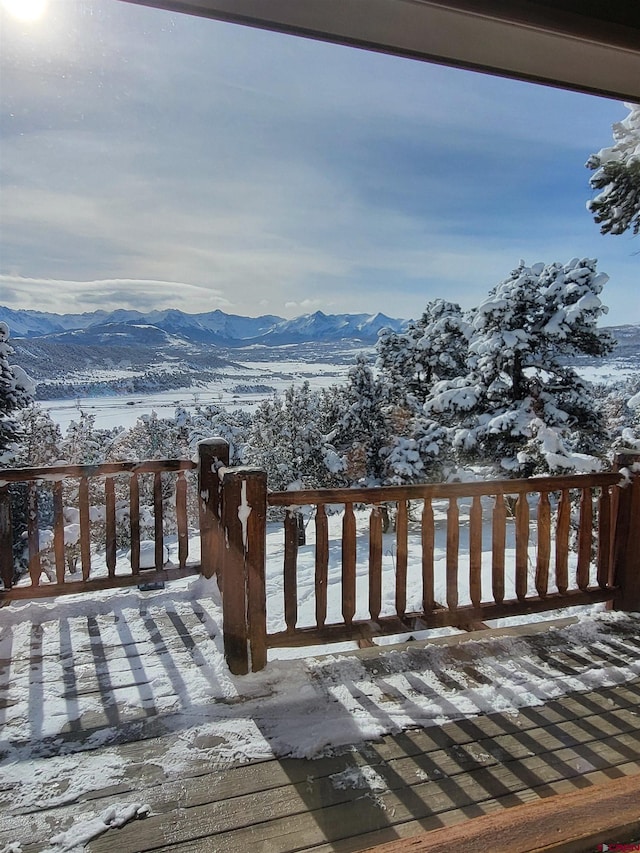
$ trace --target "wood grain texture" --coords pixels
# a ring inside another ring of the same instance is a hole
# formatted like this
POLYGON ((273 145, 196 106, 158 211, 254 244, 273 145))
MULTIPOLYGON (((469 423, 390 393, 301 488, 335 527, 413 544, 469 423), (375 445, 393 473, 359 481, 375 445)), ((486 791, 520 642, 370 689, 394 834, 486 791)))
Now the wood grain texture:
POLYGON ((115 575, 116 561, 116 528, 115 505, 115 491, 114 482, 112 477, 106 477, 104 485, 105 487, 105 554, 108 573, 111 577, 115 575))
POLYGON ((249 670, 248 638, 246 606, 246 589, 247 583, 245 561, 245 552, 246 544, 243 533, 243 527, 238 514, 238 508, 242 502, 242 479, 236 471, 230 469, 224 473, 222 481, 223 497, 223 515, 222 520, 226 544, 226 550, 224 562, 224 590, 222 595, 225 657, 230 670, 235 675, 247 674, 249 670))
POLYGON ((548 591, 551 544, 551 510, 548 492, 542 492, 539 499, 537 517, 537 551, 536 564, 535 587, 539 596, 544 597, 548 591))
POLYGON ((179 472, 177 476, 176 485, 176 518, 178 542, 178 558, 180 567, 185 568, 188 557, 188 541, 187 496, 187 481, 184 472, 179 472))
POLYGON ((570 514, 571 510, 570 505, 570 495, 568 489, 562 489, 557 511, 555 557, 555 565, 556 585, 560 593, 566 592, 568 588, 568 566, 569 544, 570 514))
POLYGON ((131 566, 133 575, 138 575, 140 570, 140 510, 139 487, 139 480, 137 474, 132 474, 130 478, 130 526, 131 546, 130 550, 131 556, 131 566))
POLYGON ((371 508, 369 531, 369 612, 372 619, 376 620, 380 616, 382 593, 382 513, 380 506, 375 505, 371 508))
POLYGON ((620 480, 620 473, 605 473, 603 474, 576 475, 516 480, 491 480, 483 482, 465 483, 437 483, 401 486, 391 486, 364 488, 332 489, 313 489, 268 493, 268 504, 272 506, 299 506, 313 504, 395 502, 401 500, 418 500, 427 497, 434 499, 446 499, 460 497, 472 497, 476 495, 513 495, 565 489, 617 484, 620 480))
POLYGON ((540 851, 570 853, 583 853, 599 844, 628 841, 640 828, 638 805, 640 801, 640 774, 634 774, 579 790, 553 796, 488 815, 458 825, 366 849, 363 853, 450 853, 453 849, 473 853, 534 853, 540 851))
POLYGON ((0 577, 6 590, 9 590, 13 584, 13 543, 12 520, 11 498, 8 484, 0 485, 0 577))
POLYGON ((471 602, 475 607, 479 607, 482 599, 481 577, 482 561, 482 505, 480 496, 474 496, 470 512, 469 541, 469 585, 471 602))
POLYGON ((516 577, 515 578, 516 596, 521 602, 526 598, 528 589, 528 563, 529 557, 528 553, 529 537, 529 506, 526 494, 520 493, 516 502, 515 513, 516 545, 515 568, 516 577))
POLYGON ((246 524, 246 534, 245 567, 247 582, 247 607, 248 637, 252 671, 256 672, 265 668, 267 662, 266 623, 266 581, 265 574, 266 552, 266 509, 267 475, 265 471, 256 470, 245 473, 246 503, 250 509, 246 524))
POLYGON ((434 579, 434 562, 435 532, 433 508, 431 498, 424 498, 421 525, 422 563, 422 596, 423 608, 425 612, 431 611, 435 606, 434 579))
POLYGON ((446 563, 446 597, 447 605, 450 610, 455 610, 458 605, 458 569, 459 547, 459 509, 456 497, 450 497, 447 513, 446 563))
POLYGON ((54 552, 56 576, 56 582, 60 584, 64 583, 65 575, 65 552, 64 529, 63 502, 63 485, 61 481, 53 483, 53 505, 54 521, 53 525, 54 533, 54 552))
POLYGON ((352 504, 348 502, 345 506, 343 521, 342 556, 342 613, 345 624, 348 626, 352 623, 356 607, 356 529, 355 518, 352 504))
POLYGON ((315 613, 317 626, 321 627, 325 624, 327 611, 327 594, 329 550, 328 537, 328 524, 326 511, 323 505, 319 505, 316 510, 315 524, 316 538, 315 565, 315 613))
POLYGON ((39 586, 40 582, 41 568, 39 537, 39 508, 37 484, 33 482, 28 483, 27 506, 27 535, 29 575, 33 586, 39 586))
POLYGON ((216 573, 220 590, 224 585, 223 569, 225 546, 221 520, 222 512, 222 495, 219 471, 229 466, 229 443, 221 438, 212 438, 198 442, 198 499, 202 572, 205 577, 210 578, 216 573))
POLYGON ((154 561, 156 570, 162 568, 164 561, 164 539, 163 516, 162 473, 158 471, 154 473, 153 478, 154 523, 154 561))
POLYGON ((593 533, 593 507, 591 489, 586 487, 581 490, 578 541, 578 556, 576 578, 578 588, 585 589, 589 586, 589 582, 593 533))
POLYGON ((297 620, 297 569, 298 537, 297 516, 295 511, 287 509, 285 513, 284 526, 284 574, 283 578, 285 622, 288 630, 294 631, 297 620))
POLYGON ((505 592, 505 580, 504 576, 505 570, 506 524, 506 509, 505 500, 502 495, 496 495, 492 521, 492 590, 494 601, 498 604, 503 603, 505 592))
POLYGON ((598 503, 597 544, 597 580, 600 587, 605 588, 612 583, 611 570, 611 546, 612 542, 611 531, 611 518, 612 504, 610 492, 610 487, 601 487, 598 503))
POLYGON ((397 505, 396 532, 396 568, 395 591, 395 602, 396 612, 401 619, 406 610, 407 586, 408 544, 408 512, 407 501, 399 501, 397 505))

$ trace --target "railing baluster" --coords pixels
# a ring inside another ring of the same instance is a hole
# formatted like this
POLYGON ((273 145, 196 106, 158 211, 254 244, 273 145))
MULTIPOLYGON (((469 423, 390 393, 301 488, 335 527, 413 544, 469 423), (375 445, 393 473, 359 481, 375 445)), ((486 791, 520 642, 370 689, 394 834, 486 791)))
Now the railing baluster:
POLYGON ((380 505, 374 505, 371 510, 370 519, 369 560, 369 612, 372 619, 377 620, 380 614, 382 590, 382 513, 380 505))
POLYGON ((295 511, 287 509, 285 514, 284 527, 284 611, 287 630, 291 631, 295 630, 297 619, 297 569, 298 535, 297 517, 295 511))
POLYGON ((60 584, 64 583, 65 577, 65 552, 64 529, 63 498, 63 484, 61 480, 56 480, 53 485, 54 536, 54 549, 56 572, 56 581, 60 584))
POLYGON ((12 522, 11 501, 8 484, 0 487, 0 577, 4 585, 5 589, 10 589, 13 584, 13 574, 14 570, 13 561, 13 539, 12 522))
POLYGON ((395 598, 396 612, 402 618, 406 611, 406 595, 408 552, 408 510, 406 501, 399 501, 397 505, 396 533, 397 553, 395 598))
POLYGON ((578 542, 578 556, 576 577, 578 588, 583 590, 589 587, 593 528, 593 508, 591 490, 588 486, 581 490, 578 542))
POLYGON ((41 565, 39 549, 39 523, 38 500, 37 484, 34 480, 28 483, 27 518, 27 535, 29 566, 29 570, 32 586, 39 586, 40 582, 41 569, 41 565))
POLYGON ((109 577, 115 576, 116 560, 116 529, 115 506, 115 491, 113 477, 106 476, 105 481, 105 517, 106 561, 109 577))
POLYGON ((160 471, 154 472, 153 489, 154 511, 154 536, 155 546, 154 561, 156 569, 161 569, 164 564, 164 546, 163 523, 162 479, 162 475, 160 471))
POLYGON ((446 593, 447 605, 450 610, 456 610, 458 605, 458 565, 459 543, 459 512, 457 500, 454 496, 449 499, 449 505, 447 513, 447 536, 446 559, 446 593))
POLYGON ((516 577, 515 581, 516 593, 517 598, 521 601, 526 598, 528 587, 528 552, 529 530, 529 507, 526 493, 521 493, 518 497, 515 510, 516 520, 516 577))
POLYGON ((470 514, 469 545, 469 580, 470 598, 474 607, 480 607, 482 596, 481 582, 482 542, 482 505, 480 496, 474 496, 472 503, 470 514))
POLYGON ((556 529, 556 562, 555 567, 557 588, 561 594, 565 593, 568 588, 568 564, 569 542, 570 514, 570 496, 568 490, 563 489, 561 495, 558 507, 556 529))
POLYGON ((316 510, 315 526, 316 534, 316 545, 315 562, 316 622, 319 627, 323 627, 326 621, 327 603, 328 561, 329 554, 328 539, 328 526, 326 512, 324 505, 319 503, 316 510))
POLYGON ((90 516, 89 491, 89 484, 87 476, 83 476, 80 480, 79 489, 79 503, 80 535, 82 574, 84 581, 89 580, 91 569, 90 516))
POLYGON ((505 499, 502 494, 498 494, 495 498, 492 523, 492 592, 494 600, 498 605, 504 601, 505 587, 504 579, 505 563, 506 531, 506 510, 505 499))
POLYGON ((601 588, 605 588, 611 583, 610 573, 611 565, 610 561, 611 551, 611 505, 610 490, 608 486, 603 486, 600 490, 600 495, 598 503, 598 530, 597 553, 597 580, 598 584, 601 588))
POLYGON ((425 613, 433 610, 435 606, 434 583, 434 544, 435 540, 434 517, 431 498, 427 497, 424 501, 422 517, 422 567, 423 609, 425 613))
POLYGON ((139 482, 138 476, 134 471, 130 478, 130 512, 131 560, 132 574, 137 575, 140 571, 140 515, 139 482))
POLYGON ((610 584, 613 585, 613 569, 614 551, 616 535, 616 529, 620 492, 620 488, 616 487, 612 487, 612 491, 610 497, 610 506, 609 521, 610 535, 609 564, 610 568, 609 575, 610 584))
POLYGON ((356 564, 356 539, 355 518, 353 508, 353 503, 345 503, 345 508, 343 520, 342 561, 342 614, 346 624, 351 625, 355 613, 356 591, 356 578, 355 574, 356 564))
POLYGON ((188 532, 187 509, 187 482, 184 472, 180 471, 177 476, 176 487, 176 515, 178 542, 178 559, 180 568, 184 569, 188 555, 188 532))
POLYGON ((539 596, 543 598, 548 594, 548 588, 551 542, 551 517, 549 496, 547 492, 541 492, 539 500, 537 517, 538 521, 537 552, 535 586, 539 596))

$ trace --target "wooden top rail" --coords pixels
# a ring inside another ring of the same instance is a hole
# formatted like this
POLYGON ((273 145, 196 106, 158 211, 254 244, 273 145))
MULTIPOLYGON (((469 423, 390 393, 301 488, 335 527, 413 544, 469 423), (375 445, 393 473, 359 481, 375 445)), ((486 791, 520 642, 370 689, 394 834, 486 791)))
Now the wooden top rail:
POLYGON ((0 469, 0 486, 13 482, 21 482, 35 480, 45 480, 54 481, 66 478, 74 478, 112 476, 129 472, 134 474, 194 470, 199 466, 191 460, 177 459, 164 459, 162 460, 128 461, 85 465, 56 465, 30 468, 8 469, 0 469))
POLYGON ((315 504, 341 504, 362 503, 375 504, 379 503, 427 498, 436 499, 444 499, 454 497, 464 497, 506 495, 559 491, 574 488, 586 488, 616 485, 623 479, 618 472, 597 474, 539 477, 515 480, 499 480, 476 482, 419 484, 404 486, 390 486, 359 488, 349 488, 269 492, 266 499, 270 506, 295 506, 315 504))

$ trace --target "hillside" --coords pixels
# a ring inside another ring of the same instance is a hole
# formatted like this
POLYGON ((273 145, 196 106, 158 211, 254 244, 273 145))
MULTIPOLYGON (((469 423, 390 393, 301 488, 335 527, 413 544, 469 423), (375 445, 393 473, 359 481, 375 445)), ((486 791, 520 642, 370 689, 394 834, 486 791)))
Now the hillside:
POLYGON ((46 338, 55 342, 80 344, 117 346, 130 343, 146 343, 153 336, 156 341, 160 339, 158 332, 171 336, 176 343, 209 344, 225 347, 244 347, 250 345, 278 346, 311 341, 336 342, 344 340, 353 340, 365 343, 374 343, 381 328, 389 327, 399 331, 406 321, 390 318, 383 314, 350 314, 328 315, 320 311, 289 320, 272 315, 265 315, 253 318, 227 314, 219 310, 198 314, 190 314, 174 309, 144 313, 136 311, 120 310, 112 312, 97 311, 90 314, 55 314, 26 310, 14 310, 0 306, 0 321, 5 321, 11 330, 13 338, 46 338))
MULTIPOLYGON (((273 364, 276 372, 278 361, 300 361, 310 366, 319 362, 343 365, 352 363, 355 352, 374 347, 380 328, 402 329, 406 321, 392 319, 381 314, 329 315, 318 312, 289 320, 267 315, 256 318, 228 315, 221 311, 192 315, 175 310, 143 314, 133 311, 99 312, 77 315, 58 315, 27 311, 14 311, 0 307, 0 318, 10 326, 15 359, 38 383, 38 399, 56 399, 80 396, 94 397, 200 387, 218 379, 223 372, 250 363, 273 364)), ((573 364, 598 378, 609 381, 616 375, 640 372, 640 325, 625 325, 608 328, 619 344, 607 359, 577 358, 573 364)))

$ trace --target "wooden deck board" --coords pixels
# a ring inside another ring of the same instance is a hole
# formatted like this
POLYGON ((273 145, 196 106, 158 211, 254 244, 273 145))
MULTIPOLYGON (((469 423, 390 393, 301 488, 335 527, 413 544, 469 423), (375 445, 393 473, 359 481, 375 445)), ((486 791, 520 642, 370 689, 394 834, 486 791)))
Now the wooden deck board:
POLYGON ((372 848, 364 853, 448 853, 452 850, 463 850, 467 853, 528 853, 541 850, 560 853, 582 853, 614 838, 619 842, 626 842, 640 833, 640 774, 603 785, 593 785, 589 790, 558 795, 517 807, 508 814, 504 811, 450 828, 437 830, 372 848))
MULTIPOLYGON (((41 655, 36 631, 36 643, 24 643, 10 667, 36 664, 33 691, 37 700, 38 681, 60 672, 62 695, 95 697, 97 707, 54 738, 40 737, 35 750, 43 760, 65 746, 78 750, 78 760, 104 726, 116 726, 109 747, 121 757, 124 769, 120 782, 81 795, 78 800, 55 808, 36 807, 29 813, 11 813, 11 786, 0 783, 0 845, 20 839, 23 853, 43 851, 52 835, 116 802, 149 802, 151 817, 108 832, 88 845, 93 853, 115 849, 122 853, 209 851, 213 853, 245 853, 246 849, 269 853, 299 851, 348 853, 512 807, 640 773, 640 677, 609 687, 578 690, 513 713, 476 714, 437 725, 405 731, 315 760, 292 759, 266 760, 230 767, 217 766, 197 756, 180 779, 168 779, 161 763, 184 722, 184 708, 157 707, 152 699, 146 708, 127 708, 120 701, 120 691, 132 685, 144 696, 144 641, 110 649, 95 632, 92 641, 82 645, 80 666, 63 681, 66 664, 51 654, 41 655), (344 779, 344 773, 358 771, 368 779, 360 788, 344 779)), ((205 666, 193 638, 206 629, 195 613, 191 619, 154 618, 154 624, 147 623, 151 652, 160 656, 170 686, 182 666, 205 666)), ((569 685, 594 668, 594 660, 638 662, 640 646, 625 636, 617 639, 614 629, 610 642, 589 650, 589 656, 559 655, 569 685)), ((450 646, 453 668, 440 676, 445 694, 466 678, 465 696, 473 704, 474 685, 482 686, 492 674, 476 664, 465 664, 464 647, 450 646)), ((366 659, 380 690, 386 689, 384 667, 372 656, 366 659)), ((407 684, 413 690, 434 689, 412 674, 407 684)), ((546 653, 545 644, 530 636, 530 646, 540 646, 541 667, 546 653)), ((217 738, 209 733, 205 746, 215 750, 217 738)))
MULTIPOLYGON (((333 849, 354 850, 388 837, 390 832, 415 833, 418 827, 431 828, 562 791, 593 784, 594 778, 612 778, 640 772, 640 719, 626 703, 633 698, 635 684, 610 688, 602 693, 565 697, 544 720, 546 708, 526 709, 540 712, 546 727, 530 719, 517 720, 495 715, 447 724, 433 738, 429 729, 392 736, 337 757, 308 761, 298 760, 268 761, 169 782, 137 775, 153 758, 154 741, 124 745, 129 756, 138 749, 140 764, 128 770, 129 790, 119 788, 118 801, 138 801, 142 790, 156 813, 142 823, 134 823, 117 832, 117 849, 123 853, 155 849, 237 851, 247 844, 259 844, 264 853, 297 849, 322 849, 330 837, 333 849), (352 766, 372 766, 386 790, 336 788, 330 777, 352 766), (615 732, 602 740, 598 733, 600 715, 588 713, 592 695, 608 701, 607 727, 615 732), (484 730, 497 731, 511 728, 509 734, 476 736, 484 730), (639 755, 639 761, 629 761, 629 755, 639 755)), ((17 816, 11 831, 21 830, 25 853, 38 849, 38 839, 49 829, 51 814, 17 816)), ((84 813, 82 804, 57 810, 57 819, 63 823, 84 813)), ((114 845, 114 835, 110 832, 89 846, 96 853, 114 845)), ((113 798, 114 790, 103 791, 106 806, 113 798)), ((100 797, 92 796, 91 806, 100 807, 100 797)))

